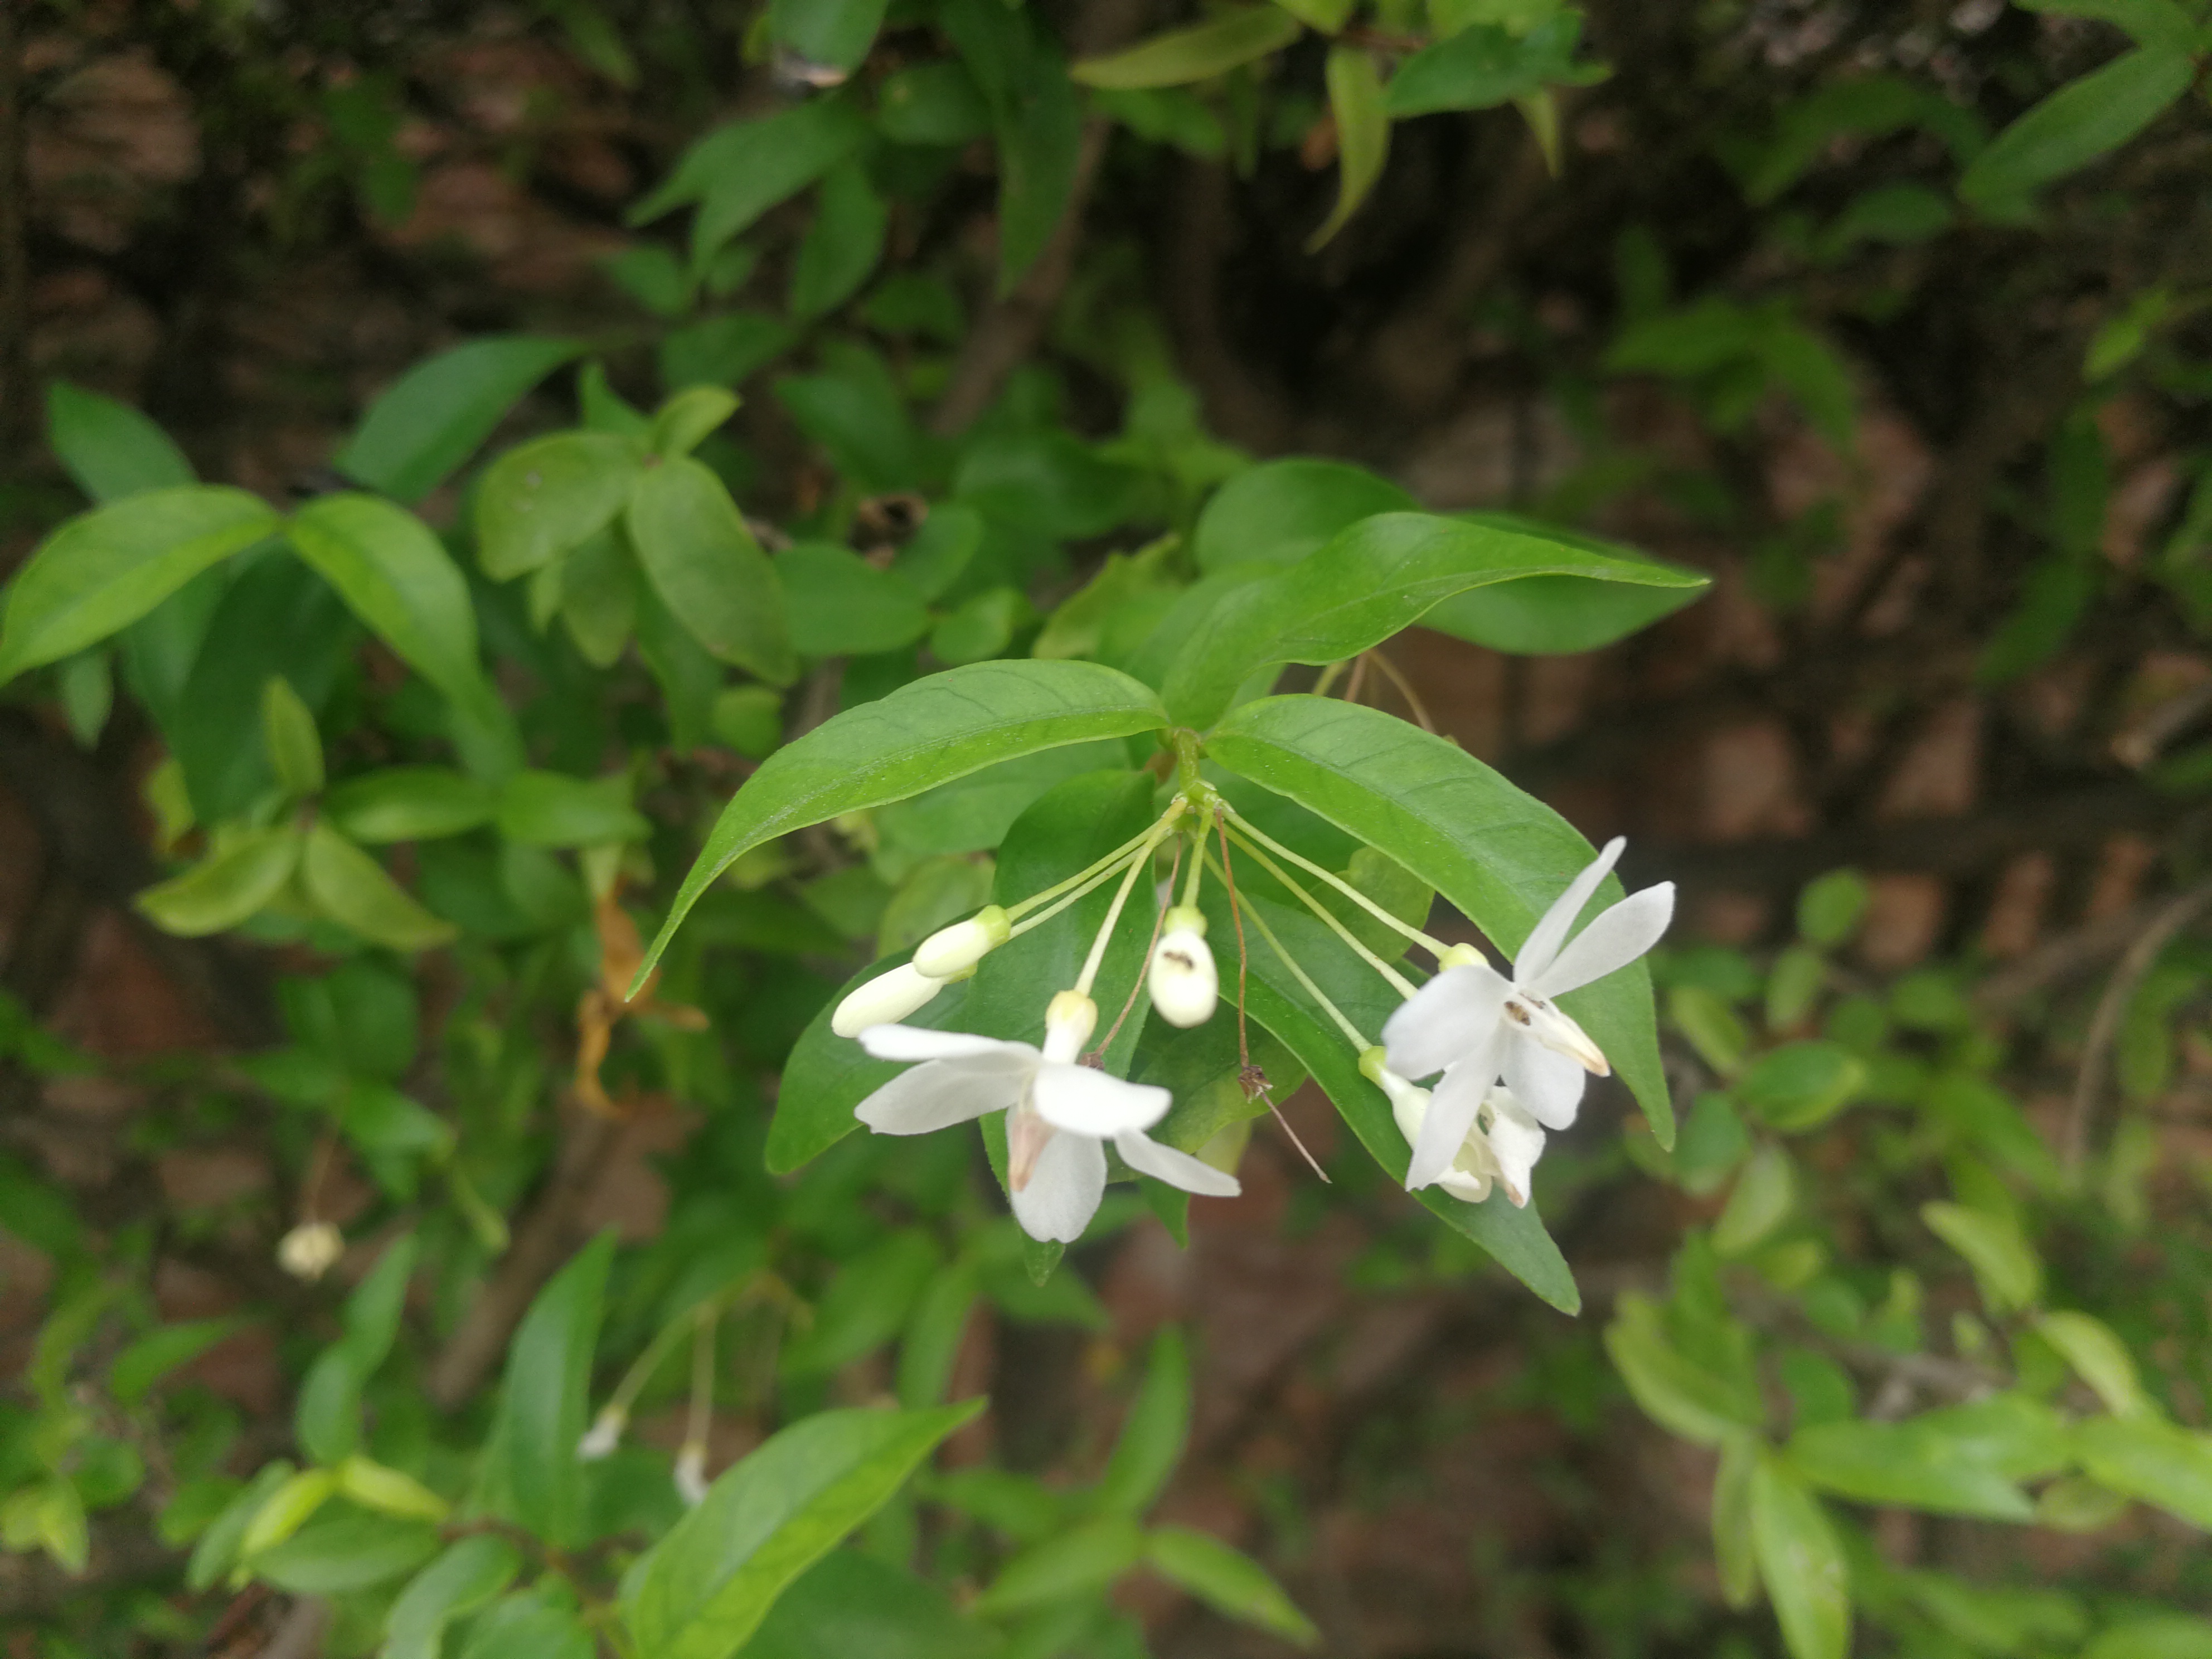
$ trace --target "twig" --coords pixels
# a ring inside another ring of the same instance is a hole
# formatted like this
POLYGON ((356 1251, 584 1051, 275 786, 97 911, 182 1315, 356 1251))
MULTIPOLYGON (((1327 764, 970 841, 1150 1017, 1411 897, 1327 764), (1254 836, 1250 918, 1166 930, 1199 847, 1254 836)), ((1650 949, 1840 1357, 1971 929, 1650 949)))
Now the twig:
POLYGON ((2077 1174, 2086 1157, 2111 1053, 2127 1007, 2140 984, 2170 941, 2212 902, 2212 881, 2205 881, 2169 901, 2134 939, 2118 962, 2093 1015, 2062 1138, 2062 1163, 2069 1176, 2077 1174))
POLYGON ((1425 732, 1434 734, 1437 727, 1407 678, 1384 653, 1377 649, 1366 654, 1400 693, 1417 722, 1425 732))
POLYGON ((2154 899, 2089 921, 2038 946, 1983 979, 1971 995, 1978 1008, 1993 1011, 2089 971, 2107 957, 2119 951, 2156 917, 2162 902, 2154 899))

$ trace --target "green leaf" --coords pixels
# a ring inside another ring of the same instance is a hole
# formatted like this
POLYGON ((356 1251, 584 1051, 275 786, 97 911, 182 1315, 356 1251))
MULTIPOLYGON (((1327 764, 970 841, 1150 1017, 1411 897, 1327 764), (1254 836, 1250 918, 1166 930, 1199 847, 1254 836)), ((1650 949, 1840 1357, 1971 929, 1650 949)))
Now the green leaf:
POLYGON ((293 1480, 295 1472, 291 1463, 279 1459, 263 1467, 246 1486, 228 1503, 198 1540, 185 1567, 185 1580, 187 1588, 198 1593, 211 1587, 231 1570, 237 1559, 251 1523, 266 1508, 270 1499, 293 1480))
POLYGON ((1840 1045, 1822 1040, 1789 1043, 1759 1056, 1736 1080, 1737 1100, 1774 1128, 1787 1133, 1802 1133, 1826 1121, 1863 1087, 1868 1072, 1859 1058, 1840 1045))
POLYGON ((2020 0, 2024 9, 2041 13, 2101 20, 2117 25, 2142 46, 2160 46, 2173 51, 2188 52, 2197 33, 2188 12, 2172 0, 2020 0))
POLYGON ((1711 1518, 1717 1571, 1725 1604, 1738 1611, 1749 1607, 1759 1592, 1758 1570, 1751 1513, 1751 1486, 1760 1443, 1753 1435, 1740 1433, 1729 1436, 1723 1443, 1712 1492, 1711 1518))
POLYGON ((356 1511, 319 1517, 282 1542, 251 1556, 250 1567, 256 1577, 295 1595, 331 1595, 364 1589, 415 1571, 438 1552, 440 1539, 437 1528, 428 1522, 356 1511))
POLYGON ((1492 512, 1457 514, 1460 521, 1504 530, 1572 547, 1650 571, 1658 585, 1644 586, 1620 580, 1596 584, 1577 576, 1538 575, 1474 589, 1442 600, 1421 619, 1424 626, 1495 649, 1525 654, 1571 653, 1596 649, 1650 625, 1701 597, 1711 578, 1686 568, 1655 560, 1632 548, 1519 514, 1492 512))
POLYGON ((513 405, 556 368, 582 354, 580 342, 514 334, 468 341, 420 362, 376 398, 333 464, 355 481, 403 502, 412 503, 430 492, 484 443, 513 405))
MULTIPOLYGON (((639 1649, 660 1659, 726 1659, 754 1633, 783 1589, 890 1498, 944 1438, 981 1411, 978 1400, 925 1411, 838 1410, 822 1413, 782 1430, 714 1481, 703 1502, 684 1516, 634 1572, 623 1601, 623 1620, 639 1649)), ((573 1437, 561 1449, 573 1464, 573 1437)))
POLYGON ((1758 1395, 1684 1353, 1668 1336, 1660 1307, 1646 1296, 1629 1291, 1616 1301, 1616 1315, 1603 1333, 1605 1348, 1641 1410, 1674 1435, 1700 1445, 1721 1447, 1764 1425, 1765 1411, 1758 1395))
MULTIPOLYGON (((796 1170, 860 1127, 853 1112, 860 1101, 903 1069, 900 1065, 870 1059, 857 1042, 833 1034, 830 1020, 842 996, 896 964, 886 959, 861 970, 820 1008, 799 1037, 786 1063, 766 1143, 764 1161, 770 1173, 782 1175, 796 1170)), ((902 1024, 933 1029, 962 1028, 969 984, 953 982, 902 1024)))
POLYGON ((1321 1632, 1259 1563, 1207 1534, 1187 1527, 1170 1526, 1153 1529, 1146 1539, 1146 1554, 1152 1567, 1225 1617, 1273 1633, 1299 1647, 1311 1647, 1320 1640, 1321 1632))
POLYGON ((1801 1429, 1789 1444, 1789 1462, 1796 1474, 1816 1486, 1856 1501, 2021 1522, 2033 1518, 2033 1508, 1998 1460, 1999 1447, 1948 1431, 1944 1423, 1921 1419, 1893 1423, 1855 1419, 1825 1423, 1801 1429))
POLYGON ((1000 1617, 1105 1587, 1139 1563, 1146 1552, 1146 1536, 1135 1522, 1120 1515, 1094 1520, 1015 1554, 972 1604, 976 1612, 988 1617, 1000 1617))
POLYGON ((479 561, 485 575, 502 581, 536 569, 583 543, 610 524, 627 501, 638 465, 633 444, 624 438, 593 432, 566 432, 530 441, 504 453, 487 469, 476 491, 474 507, 479 561))
POLYGON ((1008 524, 1053 539, 1073 539, 1101 534, 1119 524, 1126 514, 1137 476, 1130 467, 1103 457, 1096 448, 1061 430, 1048 430, 983 439, 971 444, 963 455, 952 487, 957 498, 1008 524))
POLYGON ((602 1233, 580 1252, 538 1292, 509 1346, 499 1411, 486 1455, 499 1466, 490 1478, 509 1502, 511 1516, 556 1547, 580 1544, 585 1467, 575 1451, 586 1426, 590 1375, 614 1243, 612 1233, 602 1233))
POLYGON ((500 1600, 474 1621, 459 1659, 595 1659, 599 1650, 591 1629, 582 1622, 573 1605, 574 1594, 562 1580, 543 1580, 532 1591, 514 1593, 500 1600))
POLYGON ((277 783, 289 798, 298 799, 319 793, 325 781, 323 753, 315 717, 283 676, 271 676, 264 684, 262 700, 262 735, 277 783))
POLYGON ((832 167, 821 181, 815 217, 800 242, 792 266, 789 307, 793 315, 805 320, 824 316, 848 300, 867 279, 881 258, 889 223, 889 208, 871 184, 866 170, 856 159, 832 167))
POLYGON ((236 926, 261 909, 283 889, 300 861, 303 839, 298 830, 282 824, 249 835, 187 871, 141 892, 134 901, 137 908, 166 932, 186 937, 204 936, 236 926))
POLYGON ((279 531, 283 521, 264 501, 245 491, 221 486, 191 485, 139 494, 70 520, 36 548, 8 586, 4 625, 0 625, 0 682, 33 667, 69 657, 137 621, 200 572, 279 531))
POLYGON ((440 1659, 443 1635, 448 1625, 487 1606, 519 1575, 524 1564, 518 1548, 505 1539, 481 1534, 458 1539, 409 1583, 386 1615, 385 1659, 440 1659))
POLYGON ((744 1659, 984 1659, 999 1650, 990 1633, 964 1618, 945 1592, 912 1573, 854 1548, 833 1550, 794 1581, 777 1601, 743 1650, 744 1659))
POLYGON ((46 399, 48 441, 65 471, 91 500, 102 504, 149 491, 192 485, 197 478, 191 464, 158 425, 131 406, 58 380, 49 383, 46 399))
POLYGON ((2083 1312, 2063 1310, 2046 1314, 2037 1322, 2037 1333, 2057 1350, 2115 1417, 2134 1417, 2152 1413, 2154 1407, 2142 1389, 2134 1359, 2126 1346, 2107 1324, 2083 1312))
POLYGON ((867 134, 866 121, 848 97, 818 97, 769 116, 720 126, 691 144, 668 179, 627 211, 628 223, 641 225, 688 203, 702 204, 693 228, 694 264, 702 266, 726 242, 770 209, 811 183, 854 149, 867 134))
POLYGON ((1761 1147, 1741 1168, 1728 1202, 1714 1224, 1710 1238, 1715 1253, 1723 1257, 1741 1256, 1754 1249, 1787 1217, 1795 1201, 1793 1168, 1786 1152, 1771 1145, 1761 1147))
POLYGON ((897 143, 948 148, 958 148, 985 136, 990 130, 991 112, 965 69, 956 59, 905 65, 890 73, 878 87, 876 124, 884 137, 897 143))
POLYGON ((927 607, 909 583, 894 571, 879 569, 848 550, 822 543, 800 543, 777 555, 774 562, 784 592, 793 647, 801 656, 866 655, 897 649, 921 638, 931 627, 927 607))
POLYGON ((1571 64, 1580 37, 1581 16, 1577 11, 1562 7, 1524 34, 1492 24, 1476 23, 1417 52, 1395 71, 1386 92, 1389 116, 1402 118, 1441 111, 1492 108, 1540 90, 1547 82, 1577 78, 1571 64))
POLYGON ((250 1565, 255 1557, 289 1539, 336 1494, 336 1475, 326 1468, 300 1471, 273 1486, 265 1500, 252 1514, 238 1546, 239 1555, 250 1565))
POLYGON ((683 456, 640 473, 624 517, 632 545, 653 590, 684 628, 719 659, 738 666, 774 684, 788 684, 796 675, 781 592, 772 565, 755 540, 720 479, 697 460, 683 456))
POLYGON ((1850 1650, 1851 1620, 1846 1565, 1840 1544, 1822 1505, 1775 1457, 1762 1452, 1751 1477, 1751 1505, 1753 1537, 1759 1567, 1792 1659, 1844 1659, 1850 1650))
POLYGON ((2212 1655, 2212 1622, 2180 1613, 2154 1613, 2128 1618, 2107 1628, 2081 1650, 2081 1659, 2204 1659, 2212 1655))
POLYGON ((1164 688, 1168 707, 1179 723, 1203 727, 1226 713, 1238 689, 1259 669, 1287 662, 1325 664, 1352 657, 1412 625, 1440 600, 1493 583, 1547 574, 1695 592, 1705 579, 1654 562, 1632 562, 1550 538, 1425 514, 1392 513, 1363 520, 1295 565, 1226 593, 1183 646, 1164 688))
POLYGON ((108 1371, 108 1389, 118 1402, 127 1407, 142 1401, 161 1378, 239 1332, 246 1322, 234 1316, 199 1320, 161 1326, 131 1342, 117 1355, 108 1371))
POLYGON ((1079 84, 1109 89, 1133 89, 1179 86, 1211 78, 1293 44, 1304 32, 1298 19, 1272 5, 1254 5, 1225 9, 1201 24, 1164 33, 1124 51, 1078 61, 1069 71, 1079 84))
POLYGON ((1359 520, 1383 513, 1419 510, 1419 502, 1399 485, 1352 464, 1322 459, 1285 458, 1263 462, 1230 478, 1209 500, 1193 531, 1191 552, 1200 571, 1209 572, 1249 562, 1294 565, 1359 520))
POLYGON ((1374 56, 1364 46, 1340 44, 1330 48, 1324 70, 1330 108, 1336 126, 1340 177, 1338 197, 1328 217, 1307 241, 1307 252, 1315 252, 1329 241, 1358 210, 1382 175, 1388 157, 1390 121, 1382 82, 1374 56))
POLYGON ((356 842, 374 844, 441 838, 477 828, 493 820, 496 797, 488 785, 463 773, 442 767, 393 767, 342 781, 325 793, 322 805, 324 814, 339 830, 356 842))
POLYGON ((1958 180, 1959 196, 1982 213, 2002 220, 2025 217, 2033 191, 2083 167, 2135 137, 2187 89, 2196 74, 2193 60, 2185 51, 2162 46, 2134 50, 2059 88, 2006 127, 1974 160, 1958 180))
POLYGON ((706 437, 721 427, 741 404, 738 396, 718 385, 698 385, 679 392, 670 397, 655 416, 646 441, 648 450, 656 456, 669 458, 688 454, 706 437))
POLYGON ((1985 1301, 1997 1310, 2024 1309, 2037 1301, 2042 1291, 2043 1264, 2015 1219, 1955 1203, 1929 1202, 1921 1207, 1920 1215, 1929 1229, 1966 1259, 1975 1274, 1985 1301))
POLYGON ((1833 871, 1808 884, 1796 902, 1796 924, 1802 937, 1814 945, 1832 946, 1844 943, 1856 930, 1871 902, 1872 892, 1863 877, 1852 869, 1833 871))
POLYGON ((2151 1416, 2095 1418, 2076 1425, 2074 1444, 2086 1474, 2116 1492, 2158 1506, 2201 1528, 2212 1530, 2212 1437, 2151 1416))
POLYGON ((851 72, 866 58, 882 23, 888 0, 775 0, 770 10, 772 33, 776 43, 808 63, 851 72))
MULTIPOLYGON (((1540 915, 1593 855, 1583 838, 1556 813, 1449 743, 1376 710, 1323 697, 1293 696, 1266 699, 1238 708, 1206 740, 1206 752, 1224 768, 1291 799, 1390 857, 1439 891, 1500 948, 1516 951, 1540 915)), ((1562 1000, 1633 1091, 1662 1148, 1674 1142, 1673 1115, 1657 1046, 1648 970, 1639 961, 1562 1000)), ((1592 904, 1599 908, 1622 892, 1610 876, 1592 904)))
POLYGON ((659 372, 665 386, 709 385, 736 386, 781 355, 796 338, 795 331, 783 319, 759 311, 742 310, 701 319, 664 335, 658 354, 659 372))
POLYGON ((574 848, 647 840, 652 826, 630 805, 630 779, 621 773, 591 781, 544 770, 526 769, 507 779, 498 792, 495 820, 501 833, 509 840, 536 847, 574 848))
POLYGON ((428 949, 450 942, 458 932, 452 924, 432 915, 393 880, 376 860, 327 823, 319 821, 308 830, 300 868, 307 894, 324 914, 370 940, 404 951, 428 949))
POLYGON ((303 559, 334 587, 356 615, 432 685, 456 700, 482 693, 474 609, 465 577, 433 532, 413 514, 374 496, 338 493, 318 498, 298 511, 290 527, 291 540, 303 559))
POLYGON ((1083 662, 1010 661, 978 664, 936 674, 838 715, 769 757, 723 811, 640 968, 648 973, 675 928, 708 886, 742 854, 773 838, 844 813, 898 800, 1001 761, 1065 744, 1158 730, 1166 720, 1150 690, 1116 671, 1083 662))
POLYGON ((1102 1511, 1140 1516, 1164 1490, 1182 1455, 1188 1437, 1191 1409, 1190 1365, 1182 1331, 1170 1325, 1157 1335, 1143 1381, 1130 1406, 1093 1500, 1102 1511))
POLYGON ((815 1306, 813 1324, 788 1342, 781 1359, 786 1374, 794 1376, 831 1372, 877 1349, 900 1332, 924 1286, 940 1266, 940 1254, 933 1240, 920 1229, 906 1228, 893 1232, 841 1266, 815 1306))
POLYGON ((1334 34, 1343 27, 1355 9, 1358 0, 1273 0, 1273 3, 1309 26, 1325 33, 1334 34))

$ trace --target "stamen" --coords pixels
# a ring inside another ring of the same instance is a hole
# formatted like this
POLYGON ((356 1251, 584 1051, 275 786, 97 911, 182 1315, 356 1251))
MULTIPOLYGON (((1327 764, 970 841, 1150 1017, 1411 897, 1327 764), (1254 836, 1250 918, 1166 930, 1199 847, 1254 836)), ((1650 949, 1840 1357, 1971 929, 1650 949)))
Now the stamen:
POLYGON ((1369 912, 1371 915, 1440 959, 1451 948, 1401 919, 1334 872, 1326 870, 1265 834, 1249 819, 1238 813, 1224 800, 1222 804, 1223 817, 1237 816, 1239 836, 1251 840, 1328 884, 1369 912))
POLYGON ((1255 908, 1251 914, 1251 921, 1299 984, 1330 1018, 1357 1051, 1362 1052, 1374 1045, 1368 1041, 1311 979, 1279 942, 1263 917, 1255 908))
POLYGON ((1334 932, 1341 940, 1379 974, 1402 998, 1410 999, 1417 988, 1390 967, 1348 930, 1345 924, 1258 848, 1257 845, 1247 842, 1241 829, 1237 836, 1251 855, 1269 873, 1297 896, 1314 914, 1334 932))
POLYGON ((1085 997, 1091 994, 1108 944, 1139 874, 1149 862, 1151 854, 1159 841, 1166 836, 1188 802, 1181 796, 1152 829, 1137 856, 1130 861, 1127 872, 1092 944, 1073 989, 1085 997))

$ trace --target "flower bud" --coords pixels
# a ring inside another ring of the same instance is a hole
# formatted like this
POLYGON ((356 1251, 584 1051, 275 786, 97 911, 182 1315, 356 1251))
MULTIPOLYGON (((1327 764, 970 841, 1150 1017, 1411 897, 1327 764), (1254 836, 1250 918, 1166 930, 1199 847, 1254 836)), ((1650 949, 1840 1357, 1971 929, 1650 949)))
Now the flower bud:
POLYGON ((1478 948, 1469 944, 1462 943, 1449 945, 1438 958, 1437 965, 1439 972, 1456 968, 1487 965, 1486 959, 1478 948))
POLYGON ((1046 1018, 1046 1036, 1042 1052, 1046 1061, 1066 1064, 1074 1061, 1097 1026, 1097 1007, 1090 997, 1079 992, 1070 990, 1058 993, 1048 1006, 1046 1018))
POLYGON ((1171 1025, 1187 1029, 1204 1024, 1214 1013, 1218 1000, 1218 970, 1203 936, 1203 917, 1196 928, 1183 920, 1194 914, 1181 907, 1167 913, 1166 928, 1155 948, 1148 974, 1148 989, 1154 1009, 1171 1025))
POLYGON ((276 1256, 280 1267, 290 1275, 307 1282, 317 1281, 343 1255, 344 1238, 337 1226, 326 1221, 302 1223, 287 1233, 277 1245, 276 1256))
POLYGON ((914 953, 913 966, 933 979, 943 980, 976 963, 987 952, 1008 940, 1011 930, 1007 912, 1000 906, 986 906, 974 918, 945 927, 924 940, 914 953))
POLYGON ((610 1455, 618 1446, 627 1425, 627 1411, 610 1404, 598 1413, 590 1428, 580 1440, 575 1454, 580 1461, 598 1461, 610 1455))
POLYGON ((897 1023, 925 1006, 943 988, 944 980, 923 974, 909 963, 894 969, 856 988, 842 1000, 832 1016, 831 1029, 837 1036, 851 1038, 871 1026, 897 1023))
POLYGON ((678 1452, 673 1474, 673 1482, 679 1495, 687 1505, 695 1507, 703 1501, 709 1487, 705 1473, 706 1447, 696 1443, 686 1443, 678 1452))

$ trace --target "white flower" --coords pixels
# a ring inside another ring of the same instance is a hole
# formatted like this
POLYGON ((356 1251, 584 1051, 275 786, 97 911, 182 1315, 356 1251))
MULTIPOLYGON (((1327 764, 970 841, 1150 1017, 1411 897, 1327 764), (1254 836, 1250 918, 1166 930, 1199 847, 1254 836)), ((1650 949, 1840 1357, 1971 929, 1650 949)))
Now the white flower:
POLYGON ((598 1461, 610 1455, 618 1446, 627 1425, 627 1411, 611 1404, 598 1413, 589 1429, 578 1443, 576 1455, 582 1461, 598 1461))
POLYGON ((1416 1146, 1405 1184, 1413 1190, 1441 1179, 1476 1123, 1492 1085, 1501 1075, 1518 1105, 1534 1122, 1556 1131, 1571 1126, 1578 1108, 1586 1072, 1606 1076, 1610 1064, 1585 1032, 1553 1000, 1626 966, 1656 944, 1671 918, 1674 889, 1670 882, 1642 890, 1601 912, 1570 942, 1568 931, 1626 845, 1617 837, 1571 883, 1528 935, 1508 979, 1468 946, 1447 953, 1438 974, 1392 1015, 1382 1030, 1390 1069, 1409 1079, 1443 1072, 1416 1146))
POLYGON ((1166 913, 1164 932, 1155 948, 1148 973, 1148 991, 1154 1008, 1170 1025, 1188 1029, 1204 1024, 1215 1012, 1219 994, 1217 967, 1204 939, 1205 918, 1193 908, 1177 907, 1166 913))
POLYGON ((1012 933, 1007 912, 1002 907, 990 904, 971 919, 943 928, 925 939, 913 953, 912 966, 934 980, 946 980, 976 964, 985 954, 1006 941, 1012 933))
MULTIPOLYGON (((1502 1183, 1511 1204, 1525 1207, 1530 1196, 1532 1170, 1543 1152, 1546 1133, 1506 1087, 1492 1085, 1474 1124, 1435 1182, 1455 1196, 1478 1204, 1489 1197, 1494 1182, 1502 1183)), ((1390 1100, 1395 1122, 1411 1146, 1418 1145, 1431 1109, 1431 1091, 1416 1086, 1382 1066, 1371 1073, 1390 1100)))
POLYGON ((342 1256, 345 1248, 343 1235, 336 1225, 325 1220, 300 1224, 282 1237, 276 1255, 280 1267, 293 1277, 309 1282, 319 1280, 342 1256))
POLYGON ((1036 1239, 1073 1243, 1079 1237, 1100 1204, 1108 1172, 1103 1142, 1110 1139, 1130 1167, 1193 1193, 1227 1196, 1241 1190, 1236 1178, 1144 1134, 1170 1108, 1168 1090, 1129 1083, 1074 1062, 1095 1025, 1097 1010, 1088 996, 1065 991, 1052 1000, 1043 1050, 1024 1042, 893 1024, 875 1026, 860 1035, 865 1049, 878 1059, 920 1062, 860 1102, 854 1115, 878 1133, 925 1133, 1007 1109, 1008 1182, 1013 1212, 1025 1231, 1036 1239))
POLYGON ((706 1447, 696 1443, 687 1443, 680 1448, 675 1462, 672 1483, 687 1506, 696 1507, 708 1494, 708 1486, 705 1473, 706 1447))
POLYGON ((916 1012, 935 997, 947 981, 925 975, 909 963, 901 965, 857 987, 841 1001, 832 1016, 831 1029, 837 1036, 852 1038, 872 1025, 896 1023, 916 1012))

